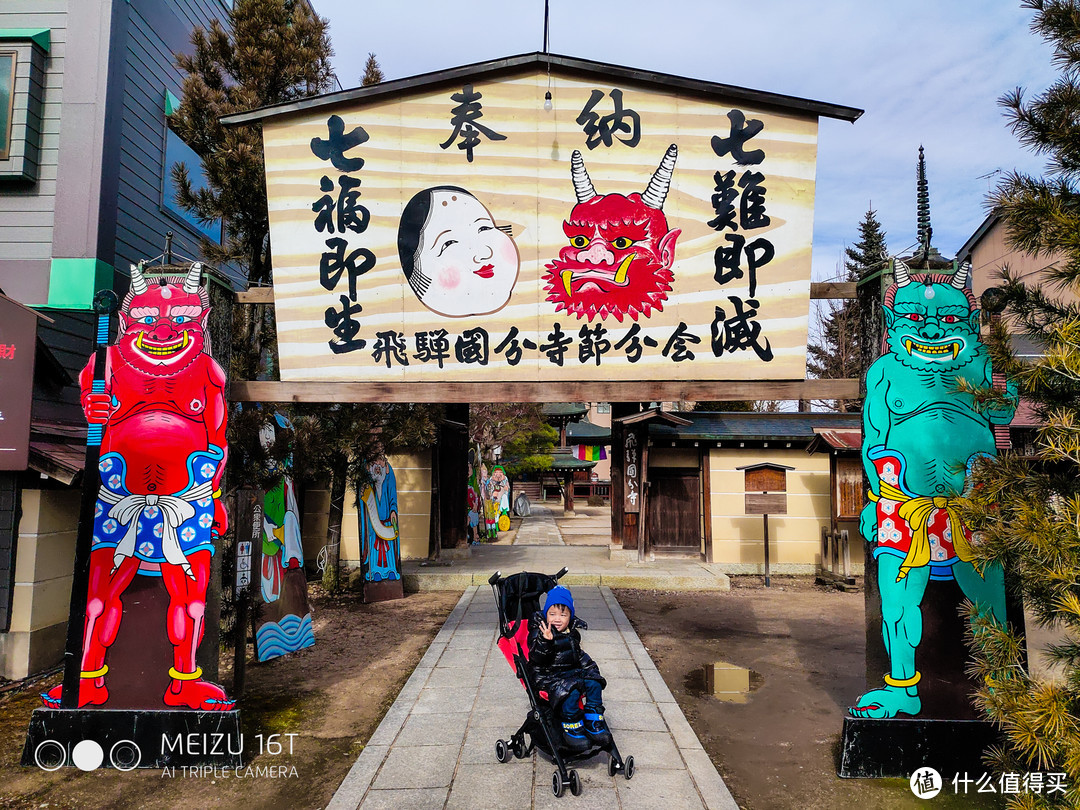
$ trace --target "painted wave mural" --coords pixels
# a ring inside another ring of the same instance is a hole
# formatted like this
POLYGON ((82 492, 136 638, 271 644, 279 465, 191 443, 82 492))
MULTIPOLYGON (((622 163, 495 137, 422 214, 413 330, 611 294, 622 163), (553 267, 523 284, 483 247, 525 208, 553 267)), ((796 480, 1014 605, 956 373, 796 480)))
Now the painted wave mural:
POLYGON ((312 618, 310 613, 301 617, 291 614, 285 616, 280 622, 268 622, 258 628, 256 636, 260 662, 311 646, 315 643, 312 625, 312 618))

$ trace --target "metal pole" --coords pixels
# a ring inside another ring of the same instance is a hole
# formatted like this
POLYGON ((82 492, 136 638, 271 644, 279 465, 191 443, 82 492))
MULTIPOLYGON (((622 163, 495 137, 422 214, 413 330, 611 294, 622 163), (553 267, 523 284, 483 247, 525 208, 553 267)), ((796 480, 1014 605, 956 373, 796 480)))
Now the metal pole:
POLYGON ((766 512, 763 516, 764 532, 764 559, 765 581, 765 587, 770 587, 770 570, 769 547, 768 514, 766 512))
POLYGON ((543 53, 547 54, 549 51, 549 0, 545 0, 544 17, 543 53))
MULTIPOLYGON (((82 496, 73 567, 73 575, 65 651, 65 663, 61 702, 61 707, 67 709, 77 708, 81 675, 90 556, 94 524, 94 514, 100 482, 98 467, 101 443, 106 425, 90 424, 88 428, 83 474, 82 496)), ((106 357, 109 336, 110 316, 117 309, 118 299, 112 290, 101 290, 94 297, 94 308, 98 315, 95 342, 92 393, 105 393, 105 379, 106 357)))

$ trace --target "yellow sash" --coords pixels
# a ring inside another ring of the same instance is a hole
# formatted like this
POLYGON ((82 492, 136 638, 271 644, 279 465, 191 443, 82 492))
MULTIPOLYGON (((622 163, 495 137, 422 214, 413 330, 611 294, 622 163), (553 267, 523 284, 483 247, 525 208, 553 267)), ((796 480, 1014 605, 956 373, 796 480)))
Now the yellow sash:
MULTIPOLYGON (((946 510, 952 535, 952 542, 957 558, 969 563, 973 556, 973 551, 965 535, 961 519, 953 504, 955 499, 943 497, 911 497, 887 482, 879 481, 880 497, 900 503, 898 515, 911 528, 912 538, 907 554, 901 565, 896 579, 897 583, 906 577, 911 568, 926 566, 932 561, 927 527, 934 509, 946 510)), ((868 496, 874 503, 880 498, 869 491, 868 496)))

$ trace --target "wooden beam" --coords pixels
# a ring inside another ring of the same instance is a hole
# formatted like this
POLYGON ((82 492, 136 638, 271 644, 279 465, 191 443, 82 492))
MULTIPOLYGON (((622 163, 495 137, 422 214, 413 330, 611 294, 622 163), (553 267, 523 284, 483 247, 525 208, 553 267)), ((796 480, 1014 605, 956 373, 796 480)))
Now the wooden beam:
POLYGON ((274 304, 274 296, 272 287, 252 287, 245 291, 241 291, 237 293, 237 302, 243 304, 274 304))
POLYGON ((860 399, 859 379, 815 380, 744 381, 627 381, 533 382, 324 382, 310 381, 290 382, 233 380, 230 386, 230 400, 242 402, 435 402, 439 403, 604 401, 617 402, 700 400, 717 401, 748 400, 860 399))
POLYGON ((811 283, 810 288, 810 299, 857 299, 857 284, 853 282, 849 283, 825 282, 820 283, 811 283))

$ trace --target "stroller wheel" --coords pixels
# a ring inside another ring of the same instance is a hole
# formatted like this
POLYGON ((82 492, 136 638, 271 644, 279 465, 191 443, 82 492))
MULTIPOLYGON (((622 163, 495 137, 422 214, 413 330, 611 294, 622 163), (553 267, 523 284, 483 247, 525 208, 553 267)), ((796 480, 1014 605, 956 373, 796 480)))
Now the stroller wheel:
POLYGON ((505 763, 509 761, 511 757, 511 753, 505 741, 499 738, 496 743, 495 748, 497 760, 501 763, 505 763))
POLYGON ((563 795, 565 787, 562 777, 559 770, 554 770, 552 777, 552 790, 553 794, 556 798, 560 798, 563 795))
POLYGON ((526 750, 525 745, 523 740, 513 740, 511 743, 512 751, 515 758, 520 759, 525 757, 526 750))
POLYGON ((571 793, 575 796, 580 796, 582 792, 582 787, 578 772, 575 770, 569 770, 569 780, 571 793))
POLYGON ((609 776, 613 776, 617 773, 619 769, 619 765, 613 756, 609 758, 608 769, 609 776))
POLYGON ((635 772, 635 765, 633 755, 626 758, 624 765, 625 771, 625 778, 628 780, 632 779, 635 772))

